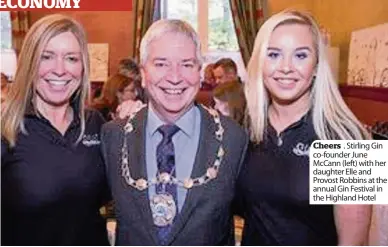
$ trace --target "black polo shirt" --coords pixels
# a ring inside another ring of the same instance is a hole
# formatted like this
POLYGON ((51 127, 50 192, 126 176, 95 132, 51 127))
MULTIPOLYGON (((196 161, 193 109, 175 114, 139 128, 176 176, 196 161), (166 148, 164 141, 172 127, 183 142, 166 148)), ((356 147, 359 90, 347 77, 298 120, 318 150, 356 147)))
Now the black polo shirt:
POLYGON ((16 145, 12 150, 2 138, 1 163, 1 245, 108 245, 105 222, 99 213, 99 209, 106 200, 109 195, 106 182, 102 155, 100 151, 100 129, 104 121, 100 114, 91 110, 86 110, 86 130, 81 142, 75 145, 80 132, 80 120, 75 111, 75 117, 64 135, 54 128, 48 120, 41 116, 37 116, 30 107, 24 119, 27 135, 19 133, 16 145))
POLYGON ((241 197, 241 206, 245 219, 245 226, 243 234, 242 245, 336 245, 337 238, 332 205, 309 205, 309 148, 313 141, 317 139, 312 122, 311 114, 309 113, 278 135, 272 126, 268 126, 263 143, 257 146, 252 145, 245 164, 241 171, 238 183, 239 190, 237 194, 241 197))

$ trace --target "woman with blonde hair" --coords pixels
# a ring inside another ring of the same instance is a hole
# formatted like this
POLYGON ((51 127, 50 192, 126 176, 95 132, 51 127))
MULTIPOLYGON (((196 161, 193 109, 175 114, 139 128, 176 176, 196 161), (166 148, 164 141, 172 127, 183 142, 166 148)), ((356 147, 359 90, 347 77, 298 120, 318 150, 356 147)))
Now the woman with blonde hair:
POLYGON ((242 199, 242 206, 245 223, 242 245, 365 245, 370 216, 370 206, 350 205, 309 205, 309 148, 314 140, 352 140, 368 138, 368 134, 343 101, 330 69, 324 43, 317 24, 310 15, 298 11, 286 10, 271 17, 264 23, 256 37, 253 53, 248 65, 248 73, 249 79, 245 86, 249 118, 250 134, 253 145, 246 163, 240 174, 238 193, 242 199))
POLYGON ((89 89, 89 61, 85 34, 80 24, 71 18, 59 14, 47 16, 37 21, 30 29, 25 38, 19 57, 17 72, 2 113, 1 130, 2 139, 1 166, 1 181, 2 217, 1 244, 6 245, 108 245, 105 223, 98 210, 109 197, 105 177, 103 161, 100 151, 100 129, 104 121, 98 112, 85 109, 85 102, 89 89))

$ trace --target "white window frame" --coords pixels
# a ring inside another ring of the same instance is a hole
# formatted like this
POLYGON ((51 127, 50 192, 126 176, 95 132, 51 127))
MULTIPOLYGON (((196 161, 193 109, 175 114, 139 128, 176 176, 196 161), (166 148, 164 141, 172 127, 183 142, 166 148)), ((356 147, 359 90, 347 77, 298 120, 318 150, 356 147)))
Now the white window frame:
MULTIPOLYGON (((238 69, 238 73, 242 81, 246 81, 247 75, 246 69, 243 62, 241 55, 240 50, 236 51, 215 51, 209 50, 208 46, 209 28, 208 30, 209 20, 209 0, 198 0, 197 5, 198 34, 201 42, 201 47, 202 53, 206 59, 212 60, 212 62, 216 62, 209 57, 214 57, 216 53, 222 53, 229 54, 226 56, 232 58, 236 62, 238 69), (236 54, 239 54, 240 58, 236 58, 239 56, 236 54)), ((221 57, 214 59, 217 60, 221 58, 221 57)), ((205 61, 206 63, 210 61, 205 61)), ((234 23, 231 24, 234 26, 234 23)))
MULTIPOLYGON (((17 58, 16 53, 14 49, 12 49, 12 30, 8 30, 10 31, 11 40, 8 42, 10 42, 9 47, 3 48, 0 49, 0 72, 4 73, 7 76, 9 80, 13 81, 15 75, 17 63, 17 58)), ((8 11, 3 11, 6 12, 10 12, 8 11)), ((11 18, 9 21, 11 22, 11 18)))
MULTIPOLYGON (((205 63, 203 68, 210 62, 215 62, 219 59, 223 57, 227 57, 231 58, 236 62, 238 69, 238 73, 242 81, 246 81, 247 75, 246 69, 243 61, 241 55, 240 50, 236 51, 219 51, 209 50, 209 16, 209 0, 197 0, 197 31, 201 44, 201 52, 205 59, 205 63), (220 55, 225 53, 225 56, 220 55)), ((164 18, 168 17, 168 6, 167 0, 164 1, 164 6, 160 6, 163 11, 161 18, 164 18), (163 16, 165 13, 167 16, 163 16)), ((234 26, 234 23, 231 24, 234 26)))
POLYGON ((209 14, 208 16, 209 8, 209 2, 206 0, 198 0, 197 8, 198 8, 197 12, 198 28, 198 33, 201 43, 202 54, 207 54, 208 52, 208 40, 209 32, 208 34, 209 14))

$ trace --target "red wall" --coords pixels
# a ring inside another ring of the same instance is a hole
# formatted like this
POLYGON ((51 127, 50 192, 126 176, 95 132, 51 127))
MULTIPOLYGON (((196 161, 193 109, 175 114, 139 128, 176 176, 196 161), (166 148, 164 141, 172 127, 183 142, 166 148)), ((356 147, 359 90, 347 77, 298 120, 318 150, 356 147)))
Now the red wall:
POLYGON ((357 118, 364 123, 369 125, 373 125, 377 121, 388 121, 388 102, 381 101, 377 101, 370 99, 364 99, 353 97, 344 97, 345 101, 348 105, 357 118))
POLYGON ((364 123, 369 125, 373 125, 377 121, 388 121, 388 88, 380 88, 353 86, 341 86, 340 89, 345 101, 356 116, 364 123))

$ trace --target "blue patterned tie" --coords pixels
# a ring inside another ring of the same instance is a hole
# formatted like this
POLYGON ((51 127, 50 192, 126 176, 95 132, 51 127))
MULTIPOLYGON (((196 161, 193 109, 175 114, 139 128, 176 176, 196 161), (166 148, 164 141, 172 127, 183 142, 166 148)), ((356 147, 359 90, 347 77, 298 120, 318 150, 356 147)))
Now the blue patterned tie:
MULTIPOLYGON (((159 144, 158 144, 156 152, 157 156, 157 164, 159 173, 167 173, 174 177, 176 176, 175 167, 175 160, 174 145, 172 141, 172 136, 179 131, 179 127, 175 125, 163 125, 158 128, 158 131, 162 134, 163 138, 159 144)), ((158 194, 166 192, 173 196, 175 202, 177 206, 177 185, 173 184, 166 184, 164 190, 162 184, 158 184, 156 187, 156 193, 158 194)), ((158 234, 161 246, 166 244, 167 237, 171 229, 171 225, 163 227, 158 227, 158 234)))

